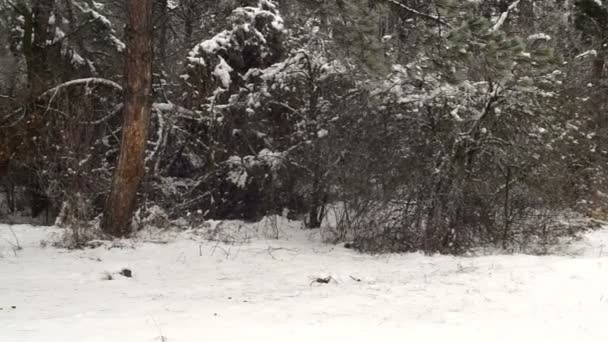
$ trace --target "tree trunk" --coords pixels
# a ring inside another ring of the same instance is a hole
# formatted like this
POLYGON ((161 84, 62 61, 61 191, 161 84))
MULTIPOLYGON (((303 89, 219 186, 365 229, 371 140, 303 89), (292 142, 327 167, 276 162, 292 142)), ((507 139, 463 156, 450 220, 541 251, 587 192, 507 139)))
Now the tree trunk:
POLYGON ((22 42, 22 50, 26 65, 27 79, 29 91, 27 111, 31 118, 18 126, 0 130, 0 178, 8 171, 10 162, 23 142, 30 142, 43 122, 37 106, 37 97, 44 92, 52 81, 52 75, 47 56, 47 41, 51 40, 49 25, 49 20, 54 8, 54 0, 34 0, 30 12, 25 6, 20 13, 24 18, 24 29, 22 42))
POLYGON ((184 43, 186 47, 186 49, 188 49, 192 48, 192 38, 194 27, 194 21, 193 14, 187 14, 187 15, 184 22, 184 29, 185 33, 184 38, 184 43))
POLYGON ((24 49, 27 64, 28 76, 28 81, 30 88, 30 99, 32 103, 36 101, 36 98, 46 90, 52 77, 47 56, 47 42, 52 39, 49 27, 49 21, 54 5, 54 0, 38 0, 33 2, 32 7, 32 25, 31 30, 33 37, 28 37, 32 42, 25 42, 29 49, 24 49))
POLYGON ((603 46, 598 52, 592 63, 592 72, 591 79, 595 81, 600 81, 603 79, 603 75, 605 62, 605 52, 603 46))
POLYGON ((167 52, 166 54, 167 44, 168 22, 168 15, 167 11, 168 5, 168 0, 160 0, 158 5, 159 7, 159 20, 160 30, 158 38, 159 38, 159 44, 158 51, 160 64, 163 72, 166 72, 167 52))
POLYGON ((144 159, 148 133, 152 91, 152 58, 153 52, 152 37, 153 33, 152 16, 153 2, 148 0, 128 0, 128 7, 129 24, 127 30, 127 55, 125 76, 126 86, 123 127, 119 160, 115 172, 109 197, 107 201, 102 224, 103 231, 111 235, 120 237, 128 235, 131 231, 131 220, 135 208, 137 191, 144 174, 144 159))

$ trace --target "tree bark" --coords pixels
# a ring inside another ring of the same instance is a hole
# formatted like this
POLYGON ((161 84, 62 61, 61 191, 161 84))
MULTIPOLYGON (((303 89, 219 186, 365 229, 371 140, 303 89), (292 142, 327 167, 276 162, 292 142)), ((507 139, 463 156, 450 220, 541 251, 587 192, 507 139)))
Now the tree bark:
POLYGON ((160 64, 163 72, 166 72, 167 53, 166 52, 167 46, 168 20, 168 15, 167 11, 168 5, 168 0, 160 0, 158 5, 159 7, 159 17, 158 19, 160 27, 159 34, 159 49, 158 51, 160 64))
POLYGON ((110 195, 107 201, 102 223, 102 230, 110 235, 120 237, 128 235, 131 231, 131 220, 135 208, 137 192, 144 174, 144 161, 148 132, 152 96, 153 26, 152 22, 153 2, 148 0, 128 0, 127 50, 125 80, 124 117, 120 153, 112 184, 110 195))

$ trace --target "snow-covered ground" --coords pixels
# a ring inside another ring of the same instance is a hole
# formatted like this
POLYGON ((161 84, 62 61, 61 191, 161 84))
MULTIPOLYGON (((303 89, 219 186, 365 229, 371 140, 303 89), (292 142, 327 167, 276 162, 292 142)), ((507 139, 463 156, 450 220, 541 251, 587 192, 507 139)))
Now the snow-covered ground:
POLYGON ((124 242, 134 248, 100 248, 73 251, 41 246, 41 242, 59 229, 19 225, 11 226, 23 249, 14 251, 15 237, 7 225, 0 226, 0 342, 166 341, 371 341, 608 341, 608 247, 608 230, 593 231, 582 240, 562 249, 568 253, 560 256, 499 255, 475 257, 425 256, 417 254, 369 256, 338 246, 325 245, 293 225, 282 223, 280 240, 253 239, 250 243, 229 245, 202 241, 192 232, 175 235, 165 244, 137 240, 124 242), (129 278, 116 274, 123 268, 132 269, 133 277, 129 278), (334 279, 327 284, 313 282, 316 278, 330 276, 334 279))

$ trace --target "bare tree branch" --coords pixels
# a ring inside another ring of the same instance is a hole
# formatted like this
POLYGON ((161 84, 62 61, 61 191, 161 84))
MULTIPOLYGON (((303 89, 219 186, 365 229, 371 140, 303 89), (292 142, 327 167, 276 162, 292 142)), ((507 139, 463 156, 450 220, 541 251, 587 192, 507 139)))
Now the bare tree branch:
POLYGON ((88 85, 92 84, 95 85, 102 85, 114 89, 118 92, 122 92, 123 90, 122 86, 115 82, 107 79, 99 78, 82 78, 68 81, 58 85, 46 91, 39 96, 39 98, 44 98, 50 95, 53 99, 58 92, 64 88, 80 85, 88 85))
POLYGON ((450 27, 451 27, 451 25, 445 21, 438 17, 425 13, 424 13, 405 5, 398 0, 384 0, 395 5, 410 13, 425 19, 433 21, 445 26, 450 27))
POLYGON ((510 5, 509 6, 505 12, 503 12, 495 24, 490 31, 494 32, 500 29, 504 24, 510 12, 518 6, 521 0, 517 0, 510 5))

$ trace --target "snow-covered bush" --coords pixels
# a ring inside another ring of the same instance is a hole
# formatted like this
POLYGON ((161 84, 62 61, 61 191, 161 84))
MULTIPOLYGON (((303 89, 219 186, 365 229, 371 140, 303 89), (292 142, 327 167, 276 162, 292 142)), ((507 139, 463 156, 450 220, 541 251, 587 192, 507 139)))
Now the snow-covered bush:
POLYGON ((573 203, 563 200, 567 195, 558 195, 555 188, 563 179, 557 170, 566 170, 566 166, 549 141, 561 134, 557 118, 546 111, 556 104, 560 73, 551 71, 551 56, 546 49, 528 47, 515 36, 507 34, 481 17, 456 16, 452 28, 442 37, 442 49, 433 51, 433 58, 423 50, 417 62, 395 67, 392 75, 374 91, 374 96, 381 104, 378 108, 385 129, 373 129, 393 139, 365 151, 383 150, 389 157, 384 160, 374 155, 375 167, 369 170, 361 162, 350 165, 369 178, 368 189, 344 200, 352 210, 351 228, 355 236, 355 245, 362 250, 375 251, 424 250, 428 252, 459 253, 479 244, 495 244, 506 248, 516 242, 524 244, 533 236, 551 239, 547 231, 559 234, 561 225, 553 213, 573 203))

